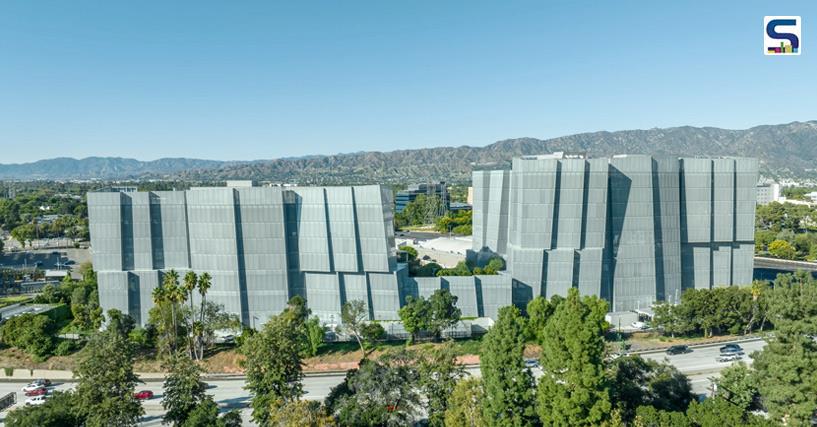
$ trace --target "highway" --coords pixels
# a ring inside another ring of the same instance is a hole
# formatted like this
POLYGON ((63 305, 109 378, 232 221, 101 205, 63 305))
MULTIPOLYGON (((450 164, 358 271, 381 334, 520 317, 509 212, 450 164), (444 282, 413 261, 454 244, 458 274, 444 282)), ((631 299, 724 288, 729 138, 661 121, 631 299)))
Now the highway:
MULTIPOLYGON (((731 363, 716 362, 716 358, 719 354, 719 348, 724 342, 716 345, 697 347, 690 353, 680 355, 668 356, 662 351, 643 353, 642 357, 657 361, 668 361, 689 377, 695 393, 706 394, 710 385, 710 378, 717 377, 719 371, 731 363)), ((241 408, 244 424, 249 426, 250 411, 247 407, 249 403, 249 394, 243 387, 245 382, 239 377, 207 380, 209 385, 208 394, 212 395, 221 408, 241 408)), ((332 388, 343 380, 344 373, 307 375, 303 381, 306 399, 315 400, 324 400, 332 388)), ((161 405, 161 382, 152 381, 140 386, 136 390, 151 390, 156 393, 155 398, 142 402, 146 412, 141 424, 145 426, 160 426, 163 412, 161 405)), ((21 390, 24 384, 16 382, 0 382, 0 396, 10 392, 17 392, 17 406, 24 404, 25 397, 21 390)), ((765 341, 759 340, 739 342, 746 353, 744 361, 751 364, 749 354, 765 347, 765 341)), ((67 382, 55 385, 56 390, 66 390, 72 388, 75 384, 67 382)), ((480 372, 477 366, 466 368, 467 374, 479 376, 480 372)), ((5 415, 5 410, 0 416, 0 425, 5 415)), ((541 374, 539 370, 535 369, 534 374, 541 374)))

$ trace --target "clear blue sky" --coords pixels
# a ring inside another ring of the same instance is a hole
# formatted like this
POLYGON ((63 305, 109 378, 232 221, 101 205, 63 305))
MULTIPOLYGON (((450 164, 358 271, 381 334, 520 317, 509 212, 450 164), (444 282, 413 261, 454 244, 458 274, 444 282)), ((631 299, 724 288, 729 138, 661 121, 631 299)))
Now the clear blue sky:
POLYGON ((739 128, 817 118, 817 35, 817 1, 758 1, 707 2, 627 1, 559 2, 537 1, 163 1, 3 0, 0 11, 0 164, 54 157, 119 156, 146 160, 172 156, 218 159, 247 159, 452 145, 486 145, 501 139, 526 136, 544 138, 588 131, 695 125, 739 128), (767 57, 762 54, 763 15, 803 15, 802 55, 798 57, 767 57))

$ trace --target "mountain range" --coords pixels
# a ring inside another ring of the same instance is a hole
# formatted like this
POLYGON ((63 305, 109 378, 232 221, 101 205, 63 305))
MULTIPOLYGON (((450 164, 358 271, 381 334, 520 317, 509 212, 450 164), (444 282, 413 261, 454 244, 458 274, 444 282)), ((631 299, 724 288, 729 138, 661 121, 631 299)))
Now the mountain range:
POLYGON ((23 164, 0 164, 0 179, 34 180, 39 179, 65 180, 70 179, 175 179, 203 181, 219 181, 229 179, 252 179, 260 181, 305 184, 407 183, 440 180, 451 182, 467 182, 474 166, 508 167, 512 158, 521 155, 541 154, 557 151, 584 152, 593 158, 618 154, 644 154, 682 156, 742 156, 760 158, 761 174, 767 177, 817 179, 817 120, 776 125, 762 125, 743 130, 685 126, 680 127, 584 133, 543 140, 532 138, 507 139, 482 147, 468 146, 427 148, 381 152, 361 152, 331 155, 314 155, 296 158, 227 162, 182 158, 166 158, 150 161, 108 157, 94 157, 82 159, 58 158, 23 164))

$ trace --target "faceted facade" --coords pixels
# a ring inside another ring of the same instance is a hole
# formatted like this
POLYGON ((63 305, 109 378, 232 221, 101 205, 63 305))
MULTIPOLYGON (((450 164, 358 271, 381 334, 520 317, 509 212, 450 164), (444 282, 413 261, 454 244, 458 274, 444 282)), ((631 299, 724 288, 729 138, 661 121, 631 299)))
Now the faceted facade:
POLYGON ((683 289, 750 284, 752 280, 755 195, 758 167, 756 158, 655 158, 639 154, 595 159, 560 154, 517 158, 509 171, 475 171, 473 175, 474 199, 474 251, 478 253, 497 253, 505 257, 512 282, 514 303, 522 305, 535 296, 565 295, 569 288, 576 287, 584 294, 601 296, 610 302, 611 311, 623 311, 649 307, 656 300, 677 301, 683 289))
POLYGON ((97 192, 88 194, 89 218, 94 267, 98 275, 100 303, 105 310, 115 308, 131 315, 140 323, 146 323, 152 303, 152 290, 162 283, 163 275, 171 269, 183 276, 186 271, 207 272, 213 277, 208 299, 224 306, 225 311, 238 314, 243 323, 250 325, 260 324, 283 309, 291 296, 300 295, 306 298, 312 311, 326 323, 339 323, 341 304, 355 298, 366 302, 372 319, 394 319, 400 305, 394 242, 391 191, 379 186, 355 186, 351 187, 284 187, 196 188, 185 191, 128 192, 97 192))

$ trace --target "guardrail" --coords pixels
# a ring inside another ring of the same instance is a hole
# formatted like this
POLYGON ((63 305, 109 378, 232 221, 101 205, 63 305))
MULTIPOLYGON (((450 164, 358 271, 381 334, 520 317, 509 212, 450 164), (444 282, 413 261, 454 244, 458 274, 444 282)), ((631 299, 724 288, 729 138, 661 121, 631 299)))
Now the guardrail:
POLYGON ((16 403, 16 393, 12 392, 13 393, 9 393, 0 399, 0 411, 2 411, 12 406, 16 403))

